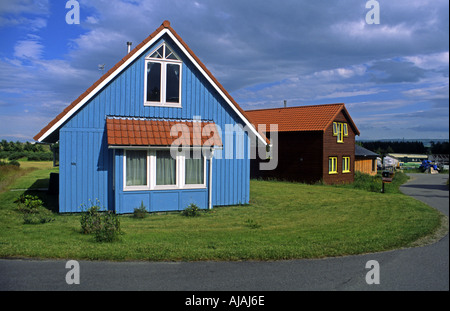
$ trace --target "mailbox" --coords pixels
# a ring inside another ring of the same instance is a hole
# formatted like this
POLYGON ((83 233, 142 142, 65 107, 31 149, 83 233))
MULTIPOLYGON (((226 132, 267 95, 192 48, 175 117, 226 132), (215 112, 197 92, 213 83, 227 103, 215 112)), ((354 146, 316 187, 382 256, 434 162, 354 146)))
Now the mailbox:
POLYGON ((393 176, 394 178, 394 172, 387 171, 383 171, 382 174, 382 181, 385 182, 389 183, 392 182, 393 176))

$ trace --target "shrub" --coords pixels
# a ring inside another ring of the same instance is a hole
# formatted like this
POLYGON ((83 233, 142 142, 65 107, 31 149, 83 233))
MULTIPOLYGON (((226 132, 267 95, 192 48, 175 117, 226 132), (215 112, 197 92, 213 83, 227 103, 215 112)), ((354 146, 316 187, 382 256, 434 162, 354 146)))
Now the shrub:
POLYGON ((18 204, 18 210, 23 213, 36 213, 39 207, 42 207, 43 203, 39 198, 40 197, 29 195, 21 194, 18 199, 17 199, 13 202, 18 204))
POLYGON ((144 218, 148 215, 147 210, 142 200, 139 208, 135 208, 134 211, 134 217, 137 218, 144 218))
POLYGON ((101 212, 101 208, 98 199, 97 204, 93 204, 89 209, 85 210, 84 204, 82 207, 83 211, 80 220, 82 234, 94 234, 95 240, 98 242, 112 242, 118 240, 121 232, 120 227, 120 223, 119 219, 116 214, 110 211, 101 212))
POLYGON ((182 214, 183 216, 192 217, 200 216, 200 210, 198 206, 196 204, 192 203, 187 207, 187 208, 182 211, 182 214))
POLYGON ((12 166, 20 167, 20 163, 16 160, 11 160, 13 161, 9 161, 9 165, 14 165, 12 166))
POLYGON ((108 211, 101 214, 99 225, 95 229, 94 233, 95 235, 95 240, 98 242, 112 242, 118 240, 121 233, 119 217, 111 211, 108 211))
POLYGON ((100 224, 100 207, 97 205, 92 205, 89 209, 83 212, 82 212, 80 220, 81 230, 83 234, 90 234, 94 232, 95 232, 96 228, 98 228, 100 224))
POLYGON ((11 161, 13 160, 17 160, 26 156, 26 153, 22 152, 13 152, 8 155, 8 159, 11 161))
POLYGON ((24 224, 40 224, 50 222, 55 220, 52 212, 43 207, 43 202, 36 196, 22 194, 18 199, 14 202, 18 204, 18 210, 22 213, 23 217, 24 224))

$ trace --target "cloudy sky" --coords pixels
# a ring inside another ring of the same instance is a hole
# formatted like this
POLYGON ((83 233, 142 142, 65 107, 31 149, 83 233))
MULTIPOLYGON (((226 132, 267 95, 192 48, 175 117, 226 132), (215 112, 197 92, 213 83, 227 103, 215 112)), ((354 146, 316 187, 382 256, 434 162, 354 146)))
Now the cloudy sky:
POLYGON ((240 105, 244 109, 283 107, 283 99, 291 106, 344 102, 361 133, 360 139, 408 139, 449 139, 449 0, 378 0, 380 11, 380 24, 366 24, 366 0, 292 0, 258 0, 78 0, 80 8, 80 24, 66 24, 66 0, 0 0, 0 139, 31 141, 33 136, 101 76, 98 65, 104 63, 107 71, 126 54, 126 41, 132 41, 135 47, 167 19, 171 25, 240 105))

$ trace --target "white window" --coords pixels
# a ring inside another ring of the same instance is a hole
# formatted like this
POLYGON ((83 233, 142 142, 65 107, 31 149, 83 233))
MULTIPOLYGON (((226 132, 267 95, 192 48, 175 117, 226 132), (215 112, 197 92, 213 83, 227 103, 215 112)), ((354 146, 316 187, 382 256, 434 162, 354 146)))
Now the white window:
POLYGON ((125 189, 130 190, 143 190, 147 189, 149 185, 148 180, 148 154, 147 150, 126 150, 125 153, 125 166, 124 181, 125 189))
POLYGON ((166 43, 164 43, 146 57, 145 63, 144 92, 144 105, 153 106, 158 106, 181 107, 181 89, 182 67, 182 63, 180 59, 166 43))
POLYGON ((191 150, 188 154, 186 154, 184 158, 185 164, 184 168, 185 168, 184 176, 185 176, 185 186, 205 185, 205 159, 201 154, 197 154, 191 150))
POLYGON ((163 186, 172 186, 177 185, 177 159, 178 157, 174 159, 171 155, 170 150, 158 150, 155 152, 156 166, 156 187, 163 186))
POLYGON ((206 160, 199 150, 193 151, 192 149, 185 153, 180 153, 174 159, 171 154, 170 149, 165 149, 149 150, 143 149, 135 150, 131 149, 125 150, 124 157, 124 185, 123 189, 126 191, 149 190, 180 189, 206 188, 206 160))

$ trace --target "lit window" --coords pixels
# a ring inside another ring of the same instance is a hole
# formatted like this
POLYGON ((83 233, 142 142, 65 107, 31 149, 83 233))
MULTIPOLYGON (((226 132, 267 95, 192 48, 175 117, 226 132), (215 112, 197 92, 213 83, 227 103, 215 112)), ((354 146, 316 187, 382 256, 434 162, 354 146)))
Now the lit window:
POLYGON ((171 48, 164 42, 162 45, 152 52, 146 58, 145 65, 146 63, 145 86, 145 105, 169 106, 176 107, 181 107, 181 77, 182 63, 171 48))
POLYGON ((337 157, 329 157, 329 174, 337 174, 337 157))
POLYGON ((342 172, 345 173, 349 173, 350 171, 350 157, 343 157, 342 166, 342 172))

